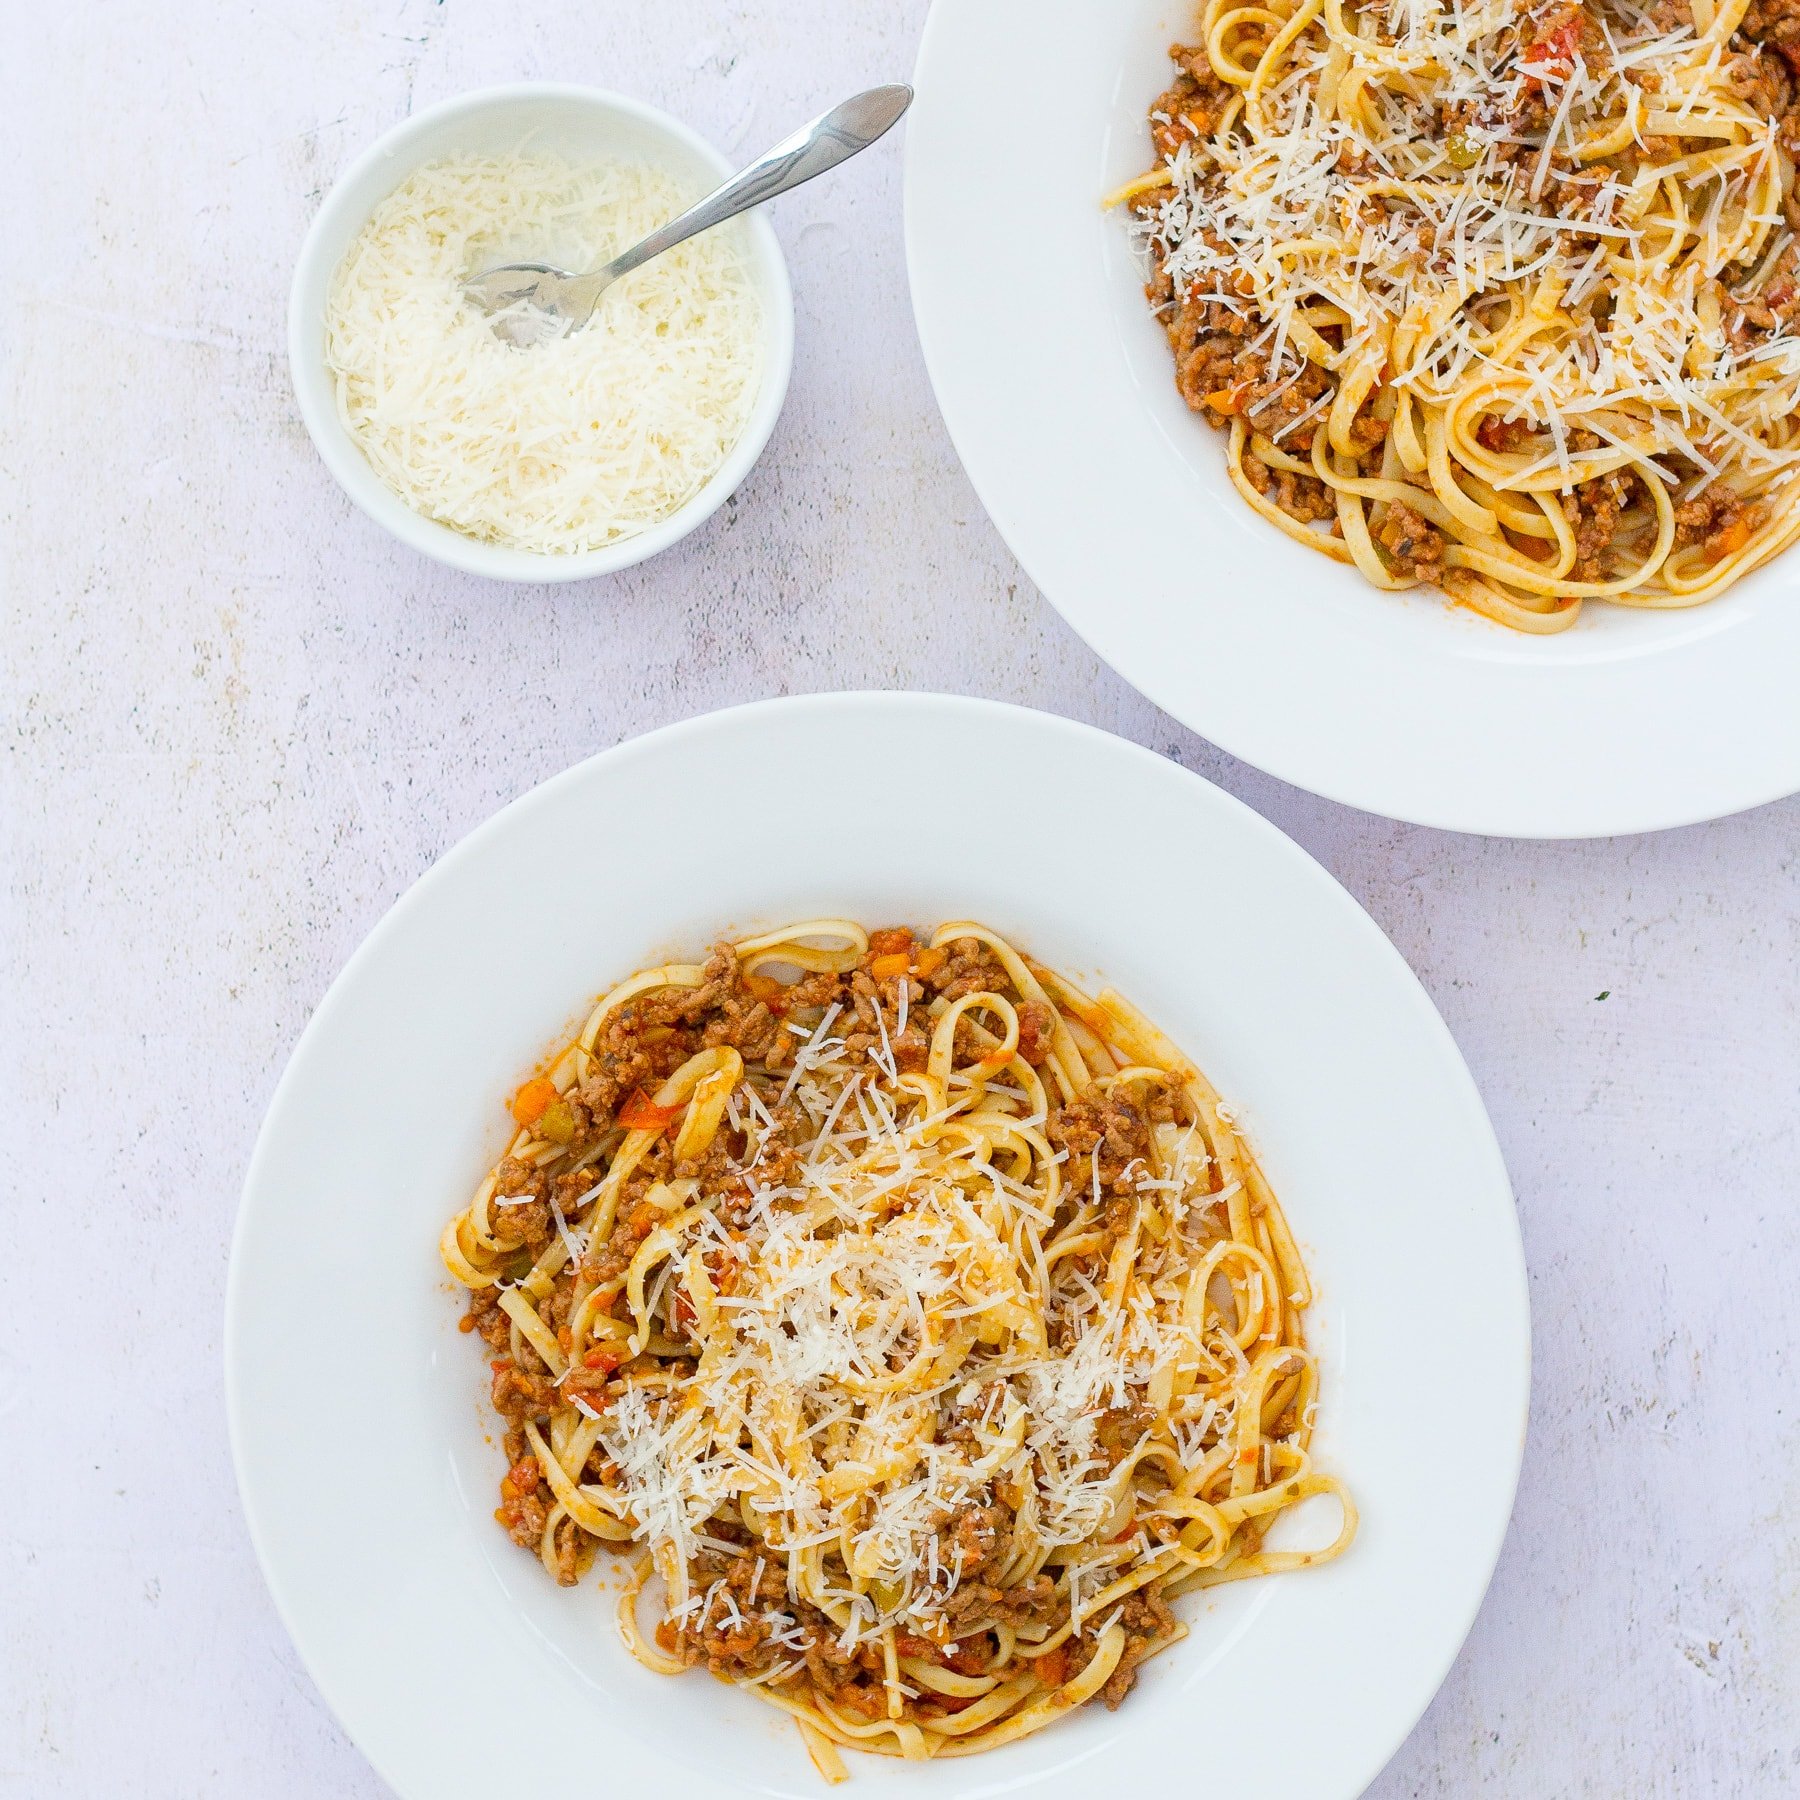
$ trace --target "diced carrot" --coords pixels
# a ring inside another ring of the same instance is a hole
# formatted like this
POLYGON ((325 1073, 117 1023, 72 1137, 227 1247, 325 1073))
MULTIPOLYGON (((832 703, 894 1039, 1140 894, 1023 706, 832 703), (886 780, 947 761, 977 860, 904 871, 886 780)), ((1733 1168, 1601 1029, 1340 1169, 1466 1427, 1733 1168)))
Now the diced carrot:
POLYGON ((743 977, 742 984, 747 992, 768 1007, 771 1012, 779 1016, 787 1011, 786 991, 783 984, 771 977, 753 973, 743 977))
POLYGON ((1235 415, 1242 410, 1243 393, 1241 387, 1215 390, 1205 395, 1205 404, 1217 412, 1228 416, 1235 415))
POLYGON ((647 1202, 638 1202, 632 1209, 628 1216, 627 1223, 632 1233, 639 1237, 646 1236, 659 1223, 663 1216, 659 1208, 647 1202))
POLYGON ((458 1321, 458 1330, 463 1333, 472 1332, 475 1328, 475 1321, 473 1315, 465 1314, 458 1321))
POLYGON ((913 959, 912 967, 914 972, 922 977, 927 977, 937 972, 947 960, 948 954, 947 950, 939 945, 920 949, 913 959))
POLYGON ((682 1110, 682 1106, 664 1106, 656 1103, 639 1087, 632 1094, 618 1112, 617 1121, 631 1130, 663 1131, 682 1110))
POLYGON ((516 1123, 530 1129, 559 1097, 555 1086, 548 1078, 539 1076, 525 1083, 512 1098, 511 1111, 516 1123))
POLYGON ((1066 1644, 1058 1646, 1035 1659, 1033 1668, 1039 1679, 1046 1685, 1053 1688, 1061 1687, 1068 1678, 1069 1653, 1066 1644))
POLYGON ((870 974, 877 980, 886 980, 907 974, 911 965, 910 956, 904 950, 875 956, 868 965, 870 974))
POLYGON ((1707 547, 1709 560, 1718 561, 1742 549, 1752 534, 1753 527, 1748 516, 1741 515, 1713 537, 1707 547))

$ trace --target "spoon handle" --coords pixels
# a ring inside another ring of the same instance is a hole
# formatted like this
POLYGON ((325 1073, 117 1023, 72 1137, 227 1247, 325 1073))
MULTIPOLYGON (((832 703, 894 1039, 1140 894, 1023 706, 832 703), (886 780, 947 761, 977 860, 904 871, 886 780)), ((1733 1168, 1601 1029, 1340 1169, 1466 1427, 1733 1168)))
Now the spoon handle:
POLYGON ((757 160, 608 265, 603 273, 609 282, 690 237, 813 179, 868 147, 896 123, 913 98, 913 88, 903 83, 873 88, 844 101, 792 134, 757 160))

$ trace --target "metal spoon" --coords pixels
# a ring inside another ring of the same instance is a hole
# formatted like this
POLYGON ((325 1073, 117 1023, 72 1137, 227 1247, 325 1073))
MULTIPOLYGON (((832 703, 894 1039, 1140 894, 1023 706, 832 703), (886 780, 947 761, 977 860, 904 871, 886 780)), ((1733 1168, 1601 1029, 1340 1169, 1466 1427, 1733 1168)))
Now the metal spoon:
POLYGON ((874 88, 848 99, 800 129, 697 203, 595 272, 574 274, 535 262, 507 265, 481 272, 464 283, 466 298, 487 313, 505 313, 495 321, 495 331, 514 343, 527 343, 545 336, 558 336, 587 324, 607 286, 657 255, 691 237, 814 178, 868 147, 896 123, 914 97, 910 85, 896 84, 874 88), (544 317, 531 320, 516 310, 523 304, 544 317))

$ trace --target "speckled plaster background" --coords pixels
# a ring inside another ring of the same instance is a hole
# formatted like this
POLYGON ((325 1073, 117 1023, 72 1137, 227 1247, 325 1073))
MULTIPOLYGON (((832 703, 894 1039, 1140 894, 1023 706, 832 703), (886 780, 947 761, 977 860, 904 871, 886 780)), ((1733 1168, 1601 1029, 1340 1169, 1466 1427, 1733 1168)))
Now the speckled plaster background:
POLYGON ((1563 846, 1478 841, 1391 824, 1308 797, 1220 755, 1131 693, 1064 628, 1010 559, 960 472, 929 395, 904 292, 895 145, 783 203, 776 218, 797 287, 800 353, 790 400, 769 452, 730 508, 678 550, 610 582, 555 590, 489 588, 401 552, 341 499, 300 430, 282 356, 285 286, 303 228, 336 169, 407 108, 503 78, 589 79, 660 101, 747 157, 828 98, 911 68, 921 0, 589 0, 0 5, 0 130, 8 150, 0 357, 0 1143, 8 1176, 0 1206, 0 1793, 24 1796, 371 1796, 384 1791, 314 1694, 265 1596, 234 1497, 220 1393, 220 1315, 228 1236, 255 1127, 302 1023, 358 940, 430 861, 500 804, 603 745, 741 699, 845 685, 913 686, 1006 697, 1090 721, 1163 751, 1248 799, 1318 856, 1369 908, 1432 990, 1487 1096, 1516 1184, 1535 1301, 1534 1425, 1514 1524, 1488 1604, 1436 1704, 1370 1793, 1660 1799, 1800 1792, 1800 1438, 1794 1394, 1800 1265, 1800 802, 1657 838, 1563 846))

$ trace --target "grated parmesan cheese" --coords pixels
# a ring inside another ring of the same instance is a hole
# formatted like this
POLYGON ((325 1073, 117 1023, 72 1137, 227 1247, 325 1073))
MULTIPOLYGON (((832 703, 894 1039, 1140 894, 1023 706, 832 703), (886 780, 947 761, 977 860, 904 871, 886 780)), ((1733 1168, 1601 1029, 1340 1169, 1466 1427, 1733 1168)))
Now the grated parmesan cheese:
POLYGON ((638 161, 579 165, 536 152, 505 157, 461 157, 422 166, 379 205, 335 273, 327 305, 326 352, 342 421, 377 473, 413 510, 477 539, 529 551, 569 554, 617 543, 668 517, 713 476, 742 432, 762 382, 762 312, 739 225, 720 226, 666 252, 608 289, 588 326, 522 347, 504 342, 460 290, 466 277, 497 264, 530 260, 578 271, 597 267, 681 210, 694 198, 670 172, 638 161))

